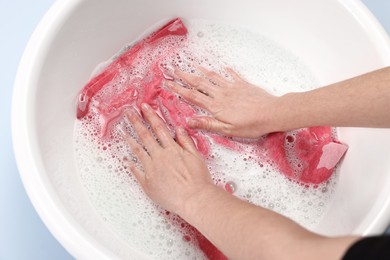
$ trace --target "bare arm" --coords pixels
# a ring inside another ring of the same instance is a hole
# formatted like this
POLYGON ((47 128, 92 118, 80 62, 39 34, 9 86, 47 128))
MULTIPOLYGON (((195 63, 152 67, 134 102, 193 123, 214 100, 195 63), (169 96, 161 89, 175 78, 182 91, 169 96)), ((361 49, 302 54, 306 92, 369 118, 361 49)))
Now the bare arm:
POLYGON ((186 203, 183 208, 179 213, 186 220, 193 225, 231 259, 340 259, 352 243, 359 238, 350 236, 351 237, 328 238, 317 235, 306 230, 291 220, 269 210, 244 202, 222 190, 214 186, 202 190, 186 203))
POLYGON ((314 90, 301 93, 290 93, 280 97, 273 96, 261 89, 245 81, 233 71, 228 69, 228 73, 232 74, 233 82, 213 72, 201 69, 205 77, 198 77, 176 70, 176 76, 186 82, 190 88, 185 88, 174 82, 168 83, 172 90, 183 96, 187 100, 205 109, 210 112, 210 116, 194 118, 188 122, 190 127, 202 129, 221 133, 226 135, 255 138, 268 133, 278 131, 285 131, 305 127, 327 125, 333 126, 372 127, 390 127, 390 67, 382 69, 347 80, 314 90), (217 82, 217 86, 209 81, 217 82))
POLYGON ((280 105, 280 115, 285 115, 279 119, 275 115, 275 120, 281 123, 280 128, 286 130, 303 127, 323 125, 361 127, 390 127, 390 67, 375 71, 324 87, 310 91, 301 93, 292 93, 282 96, 279 101, 280 105))
POLYGON ((142 169, 133 164, 130 165, 130 169, 141 185, 147 195, 166 209, 179 215, 189 223, 195 227, 222 251, 225 255, 231 259, 337 259, 341 257, 349 246, 358 238, 356 237, 326 238, 307 231, 292 221, 278 214, 266 209, 252 205, 237 198, 214 185, 211 180, 207 167, 191 139, 182 128, 177 129, 177 144, 172 138, 164 123, 149 106, 142 105, 142 114, 158 138, 159 143, 134 112, 127 115, 137 134, 142 145, 138 144, 128 133, 123 132, 124 138, 142 165, 142 169), (148 150, 144 151, 143 146, 148 150))

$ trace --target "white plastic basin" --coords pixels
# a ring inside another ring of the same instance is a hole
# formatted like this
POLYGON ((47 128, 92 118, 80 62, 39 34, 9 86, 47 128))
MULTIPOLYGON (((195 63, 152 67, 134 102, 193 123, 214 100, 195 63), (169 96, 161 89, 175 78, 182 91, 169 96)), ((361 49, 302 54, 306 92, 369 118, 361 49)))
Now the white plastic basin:
MULTIPOLYGON (((31 39, 23 57, 16 80, 13 104, 13 140, 19 170, 29 196, 42 219, 54 235, 75 258, 82 259, 112 259, 119 258, 144 259, 142 252, 137 252, 109 230, 92 208, 84 194, 77 175, 72 143, 77 93, 88 79, 93 68, 100 62, 106 60, 150 26, 163 19, 178 16, 185 18, 199 18, 236 24, 260 33, 292 51, 319 77, 319 81, 324 85, 382 67, 390 64, 390 43, 384 31, 360 1, 348 0, 301 0, 297 1, 277 0, 212 0, 185 1, 181 0, 154 1, 150 0, 58 0, 42 21, 31 39)), ((316 231, 327 235, 354 234, 370 235, 383 232, 390 220, 390 129, 339 128, 339 137, 350 146, 342 166, 334 201, 316 231)))

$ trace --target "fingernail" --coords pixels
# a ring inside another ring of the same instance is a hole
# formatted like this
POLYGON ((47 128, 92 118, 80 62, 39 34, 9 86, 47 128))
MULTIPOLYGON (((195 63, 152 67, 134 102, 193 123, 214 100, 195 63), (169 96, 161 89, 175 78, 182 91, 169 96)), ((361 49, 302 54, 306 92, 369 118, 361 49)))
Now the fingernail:
POLYGON ((143 110, 148 111, 150 110, 150 106, 148 104, 144 103, 142 103, 141 106, 143 110))
POLYGON ((174 69, 172 67, 168 66, 161 66, 161 69, 163 73, 163 77, 168 80, 173 80, 174 78, 174 69))

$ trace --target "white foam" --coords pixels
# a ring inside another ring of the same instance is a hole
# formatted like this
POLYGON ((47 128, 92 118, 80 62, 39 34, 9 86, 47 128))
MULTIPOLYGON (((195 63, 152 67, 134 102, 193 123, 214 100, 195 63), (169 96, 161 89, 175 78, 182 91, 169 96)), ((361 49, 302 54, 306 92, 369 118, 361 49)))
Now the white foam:
MULTIPOLYGON (((169 219, 173 216, 166 216, 165 212, 147 198, 127 168, 126 161, 134 159, 118 133, 111 128, 111 141, 99 138, 99 117, 93 109, 90 116, 76 122, 74 134, 74 144, 80 178, 91 202, 100 216, 112 230, 130 244, 154 258, 165 259, 204 259, 204 254, 191 243, 183 240, 183 232, 180 228, 180 219, 174 226, 169 219)), ((197 20, 185 21, 189 31, 188 46, 166 61, 167 74, 172 65, 189 72, 194 71, 194 66, 201 65, 224 74, 224 67, 228 66, 232 67, 251 83, 261 86, 277 96, 287 92, 308 90, 316 86, 315 78, 310 70, 295 56, 268 39, 240 28, 197 20)), ((307 228, 314 229, 324 213, 333 193, 337 176, 333 176, 327 183, 308 187, 288 180, 271 165, 265 163, 262 167, 253 160, 253 152, 239 153, 228 150, 216 144, 212 144, 212 157, 208 161, 210 171, 215 182, 222 187, 228 180, 236 184, 235 195, 250 202, 273 210, 291 218, 307 228)), ((143 70, 153 62, 153 55, 167 50, 156 47, 151 56, 142 51, 139 56, 140 65, 130 72, 124 69, 111 85, 98 95, 106 97, 122 91, 130 76, 143 75, 143 70)), ((133 130, 123 122, 116 122, 114 126, 119 124, 125 127, 128 132, 133 130)), ((165 41, 175 41, 172 37, 165 41)), ((98 101, 94 98, 92 106, 98 101)), ((198 110, 200 114, 206 112, 198 110)))

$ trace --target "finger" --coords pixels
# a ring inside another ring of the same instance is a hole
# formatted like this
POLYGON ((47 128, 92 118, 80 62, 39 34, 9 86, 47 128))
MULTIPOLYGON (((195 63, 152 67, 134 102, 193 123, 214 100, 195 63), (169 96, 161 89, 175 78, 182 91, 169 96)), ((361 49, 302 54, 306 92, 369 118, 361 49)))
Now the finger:
POLYGON ((214 93, 217 86, 213 84, 208 80, 202 77, 197 76, 180 70, 175 70, 174 73, 177 78, 183 80, 187 85, 196 89, 209 96, 214 96, 214 93))
POLYGON ((195 117, 188 120, 187 124, 190 128, 199 129, 215 132, 221 133, 227 135, 231 135, 232 132, 231 125, 220 121, 214 118, 204 116, 206 117, 195 117))
POLYGON ((152 128, 157 137, 160 141, 163 147, 167 147, 167 146, 176 144, 173 139, 170 133, 162 119, 156 114, 148 104, 144 103, 141 106, 142 112, 145 118, 152 128))
POLYGON ((188 134, 188 132, 181 126, 176 129, 177 140, 181 147, 186 150, 192 153, 197 153, 197 149, 195 144, 192 139, 188 134))
POLYGON ((207 69, 203 67, 198 67, 197 69, 206 77, 213 83, 218 86, 220 86, 222 87, 232 82, 227 81, 227 79, 218 73, 215 72, 207 69))
POLYGON ((140 161, 143 166, 149 165, 151 159, 147 152, 145 151, 141 145, 137 143, 135 139, 131 136, 121 127, 118 128, 118 129, 128 145, 132 152, 140 161))
POLYGON ((225 68, 225 69, 232 77, 234 81, 245 81, 236 71, 231 68, 227 67, 229 68, 225 68))
POLYGON ((125 115, 128 119, 132 125, 140 140, 141 144, 145 146, 150 155, 153 156, 153 154, 157 149, 161 148, 160 146, 152 135, 152 134, 142 122, 138 115, 134 112, 129 110, 125 112, 125 115))
POLYGON ((171 90, 180 95, 190 102, 198 106, 207 110, 209 110, 212 104, 212 98, 203 94, 196 90, 192 89, 188 89, 184 87, 181 86, 175 82, 171 81, 166 81, 166 84, 171 90))
POLYGON ((140 170, 134 163, 129 163, 129 165, 131 173, 140 184, 144 189, 145 181, 145 173, 140 170))

